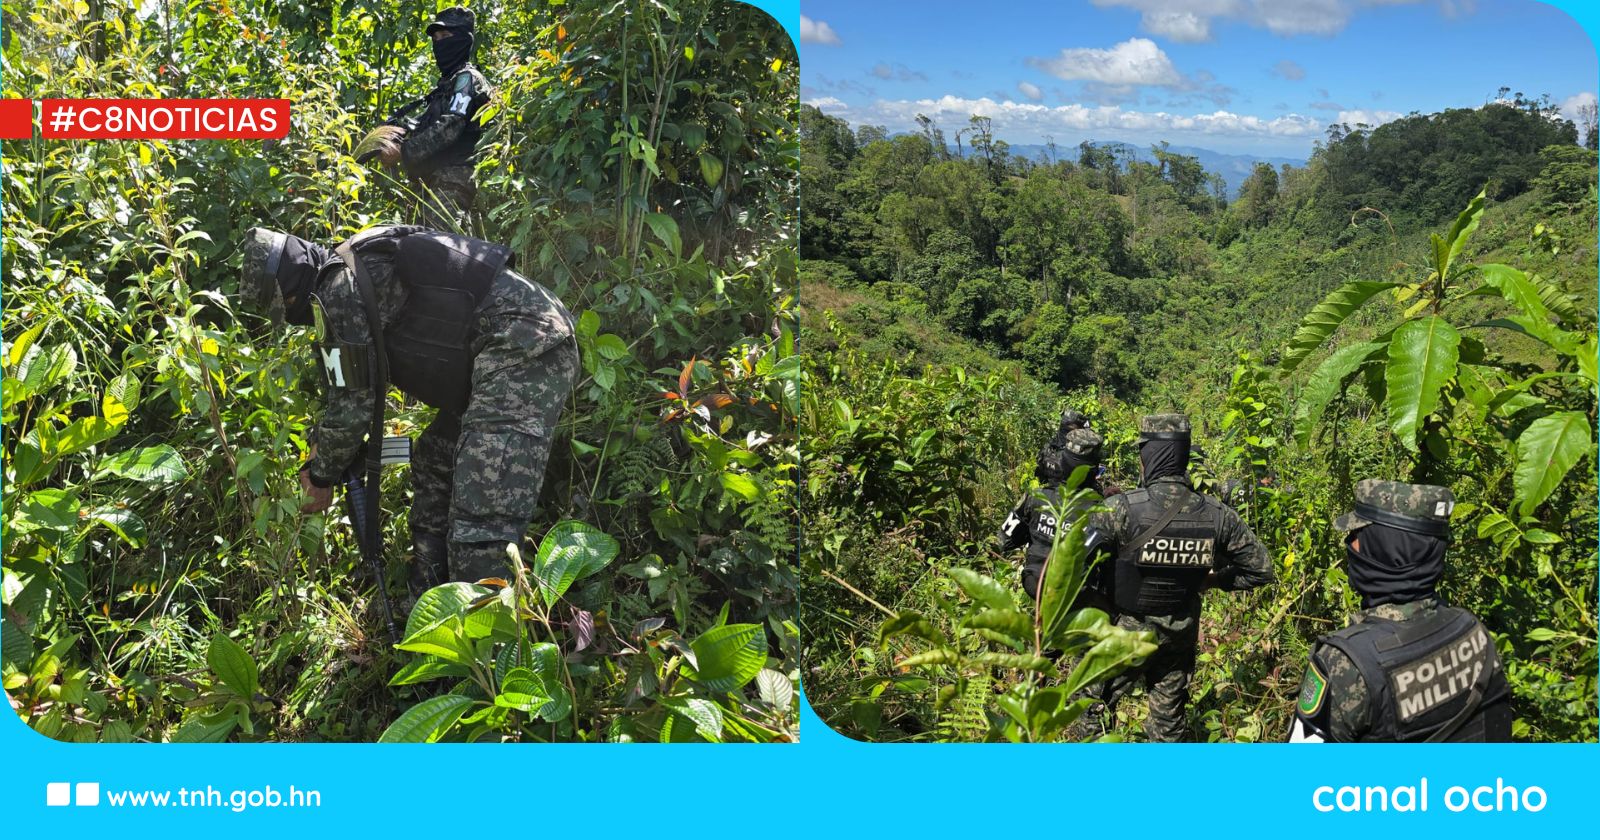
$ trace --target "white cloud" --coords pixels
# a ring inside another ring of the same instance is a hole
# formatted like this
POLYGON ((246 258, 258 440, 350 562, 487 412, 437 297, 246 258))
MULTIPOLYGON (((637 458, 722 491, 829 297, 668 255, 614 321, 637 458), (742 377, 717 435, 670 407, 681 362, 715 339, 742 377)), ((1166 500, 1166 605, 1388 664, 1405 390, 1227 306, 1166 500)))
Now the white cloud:
POLYGON ((837 46, 842 43, 838 36, 828 23, 820 21, 814 21, 807 16, 801 15, 800 39, 802 43, 810 43, 822 45, 837 46))
POLYGON ((1088 106, 1076 103, 1058 106, 980 98, 974 99, 948 95, 935 99, 878 101, 858 115, 861 122, 887 125, 891 131, 914 131, 916 114, 923 114, 944 125, 964 125, 973 114, 991 118, 996 135, 1014 138, 1014 142, 1027 142, 1048 134, 1126 134, 1169 137, 1173 135, 1224 136, 1239 139, 1261 138, 1290 139, 1321 137, 1327 123, 1322 119, 1296 114, 1267 118, 1218 110, 1206 114, 1182 115, 1159 111, 1139 111, 1116 106, 1088 106))
MULTIPOLYGON (((1352 17, 1366 7, 1414 4, 1425 0, 1091 0, 1096 6, 1126 8, 1140 12, 1143 31, 1178 42, 1210 41, 1213 22, 1217 20, 1234 20, 1284 36, 1310 34, 1326 36, 1336 34, 1345 28, 1352 17)), ((1435 0, 1443 14, 1449 18, 1471 13, 1476 10, 1474 0, 1435 0)))
POLYGON ((1209 19, 1202 17, 1191 12, 1177 11, 1159 11, 1144 14, 1142 22, 1146 32, 1180 43, 1197 43, 1209 41, 1211 36, 1209 19))
POLYGON ((832 112, 836 112, 849 110, 849 106, 843 101, 831 96, 821 96, 819 97, 809 97, 805 99, 805 103, 824 111, 832 112))
POLYGON ((1152 41, 1142 38, 1134 38, 1107 49, 1085 48, 1067 48, 1054 58, 1028 57, 1027 64, 1064 80, 1077 80, 1119 87, 1143 85, 1178 85, 1184 80, 1165 53, 1152 41))
POLYGON ((1592 108, 1597 107, 1597 95, 1593 92, 1582 92, 1564 99, 1560 104, 1560 112, 1563 118, 1573 121, 1579 128, 1581 133, 1584 123, 1579 114, 1579 110, 1585 106, 1592 108))
POLYGON ((879 63, 869 72, 879 79, 903 82, 916 81, 926 81, 927 77, 923 72, 913 70, 905 65, 898 63, 891 65, 887 63, 879 63))
POLYGON ((1398 112, 1386 110, 1375 110, 1356 109, 1339 111, 1337 122, 1345 125, 1356 126, 1362 124, 1375 127, 1397 119, 1404 115, 1398 112))
POLYGON ((1283 59, 1273 66, 1271 73, 1281 78, 1292 81, 1299 81, 1305 78, 1306 72, 1302 66, 1289 59, 1283 59))
POLYGON ((1017 89, 1028 99, 1035 102, 1042 100, 1043 96, 1043 91, 1037 86, 1025 81, 1018 82, 1017 89))

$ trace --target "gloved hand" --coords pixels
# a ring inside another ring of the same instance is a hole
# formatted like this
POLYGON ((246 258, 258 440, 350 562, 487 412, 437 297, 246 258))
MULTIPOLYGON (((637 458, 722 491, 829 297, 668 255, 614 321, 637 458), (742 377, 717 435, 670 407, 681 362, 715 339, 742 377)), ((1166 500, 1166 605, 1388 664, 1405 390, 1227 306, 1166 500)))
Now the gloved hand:
POLYGON ((331 486, 325 487, 319 487, 312 482, 309 471, 309 467, 302 469, 299 474, 299 478, 302 490, 311 500, 301 505, 300 511, 307 514, 320 513, 331 507, 333 490, 331 486))

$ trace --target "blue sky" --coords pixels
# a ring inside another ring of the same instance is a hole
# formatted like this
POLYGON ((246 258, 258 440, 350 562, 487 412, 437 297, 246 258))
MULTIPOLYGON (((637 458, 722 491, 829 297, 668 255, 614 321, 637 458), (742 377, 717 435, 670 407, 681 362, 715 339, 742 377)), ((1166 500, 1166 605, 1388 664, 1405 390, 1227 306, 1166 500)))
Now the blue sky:
POLYGON ((976 111, 992 118, 997 136, 1017 145, 1053 141, 1067 147, 1087 139, 1198 146, 1230 153, 1306 157, 1331 122, 1379 124, 1404 114, 1483 105, 1503 86, 1535 96, 1547 93, 1570 116, 1580 104, 1596 101, 1596 49, 1579 26, 1558 8, 1531 0, 1025 0, 805 0, 802 7, 802 99, 854 124, 883 124, 893 131, 912 130, 917 112, 933 116, 950 137, 976 111))

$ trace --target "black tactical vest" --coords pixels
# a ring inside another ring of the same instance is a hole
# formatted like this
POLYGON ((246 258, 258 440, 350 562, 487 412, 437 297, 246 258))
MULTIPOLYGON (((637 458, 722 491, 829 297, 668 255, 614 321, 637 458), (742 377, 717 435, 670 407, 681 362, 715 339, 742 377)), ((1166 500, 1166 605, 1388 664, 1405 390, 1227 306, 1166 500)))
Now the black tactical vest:
POLYGON ((498 273, 508 265, 512 255, 508 247, 460 235, 424 230, 401 238, 393 270, 406 291, 406 302, 384 333, 391 383, 413 397, 442 410, 459 413, 466 408, 470 392, 472 365, 471 343, 476 311, 498 273))
POLYGON ((1342 652, 1356 664, 1369 693, 1372 724, 1366 742, 1405 742, 1435 740, 1460 742, 1511 741, 1510 693, 1504 670, 1488 631, 1469 611, 1445 606, 1430 617, 1406 622, 1367 620, 1323 637, 1318 641, 1342 652))
POLYGON ((417 170, 410 173, 419 176, 428 174, 442 166, 469 165, 477 143, 483 132, 483 127, 476 118, 478 110, 490 100, 491 95, 481 74, 470 62, 456 73, 440 80, 426 98, 427 105, 418 121, 417 130, 425 129, 451 111, 457 78, 463 73, 470 73, 472 80, 472 91, 461 136, 428 160, 416 162, 417 170))
POLYGON ((1216 564, 1216 540, 1220 530, 1220 508, 1200 494, 1183 487, 1184 495, 1173 501, 1177 508, 1164 526, 1150 533, 1167 512, 1151 495, 1148 489, 1142 488, 1125 494, 1132 533, 1115 560, 1113 574, 1113 601, 1119 610, 1138 615, 1174 615, 1185 609, 1216 564))

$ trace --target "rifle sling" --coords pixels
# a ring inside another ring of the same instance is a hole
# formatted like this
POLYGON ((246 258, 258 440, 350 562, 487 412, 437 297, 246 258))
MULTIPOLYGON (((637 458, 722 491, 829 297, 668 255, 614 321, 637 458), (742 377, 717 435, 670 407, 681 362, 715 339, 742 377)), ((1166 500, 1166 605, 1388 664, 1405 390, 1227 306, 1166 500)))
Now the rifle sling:
POLYGON ((347 242, 336 248, 336 253, 351 272, 366 311, 369 332, 372 337, 375 360, 372 386, 373 400, 372 421, 365 450, 366 482, 369 491, 365 494, 367 533, 363 541, 376 558, 382 556, 380 514, 383 427, 389 379, 388 363, 383 334, 383 325, 371 279, 362 261, 347 242))

